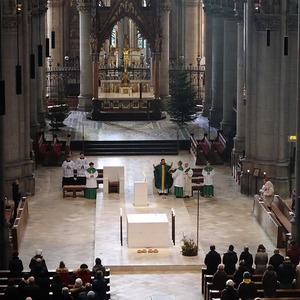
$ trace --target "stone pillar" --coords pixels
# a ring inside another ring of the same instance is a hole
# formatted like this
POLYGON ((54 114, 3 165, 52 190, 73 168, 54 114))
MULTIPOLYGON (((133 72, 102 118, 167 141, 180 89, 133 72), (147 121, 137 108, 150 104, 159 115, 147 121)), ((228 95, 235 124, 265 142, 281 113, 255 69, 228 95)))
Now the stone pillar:
POLYGON ((212 103, 212 18, 213 20, 212 14, 206 6, 205 8, 205 98, 203 102, 203 111, 202 115, 205 117, 209 117, 209 111, 211 107, 212 103))
MULTIPOLYGON (((8 262, 11 257, 12 249, 11 244, 9 240, 9 224, 6 220, 5 201, 6 192, 5 187, 5 145, 3 137, 0 143, 0 269, 8 269, 8 262)), ((8 0, 3 0, 0 6, 0 15, 4 17, 5 14, 8 17, 13 14, 13 7, 9 4, 8 0)), ((4 137, 5 128, 5 124, 6 116, 1 114, 0 117, 0 136, 4 137)), ((0 42, 2 46, 4 39, 2 29, 4 26, 0 23, 1 28, 0 33, 0 42)), ((0 76, 1 80, 4 80, 4 70, 1 63, 0 68, 0 76)), ((14 27, 13 20, 11 20, 9 25, 7 29, 14 27)), ((0 61, 2 62, 4 58, 2 55, 3 51, 0 51, 0 61)), ((5 97, 7 99, 2 99, 0 100, 7 103, 8 99, 5 97)), ((5 82, 6 91, 7 89, 7 82, 5 82)), ((5 109, 9 105, 5 104, 5 109)))
POLYGON ((99 80, 98 76, 99 72, 99 53, 94 53, 92 54, 93 68, 93 99, 98 99, 99 87, 99 80))
MULTIPOLYGON (((287 2, 281 1, 281 12, 275 4, 269 6, 262 6, 259 13, 253 11, 253 6, 247 3, 247 9, 246 36, 247 40, 246 47, 247 58, 246 63, 246 107, 247 111, 246 116, 246 159, 244 164, 245 168, 251 171, 255 168, 259 168, 261 173, 265 172, 275 186, 275 192, 284 198, 290 196, 289 187, 289 169, 288 165, 289 157, 289 151, 288 136, 293 130, 295 126, 295 121, 289 122, 295 115, 295 103, 294 96, 296 88, 296 80, 294 79, 295 69, 292 62, 297 60, 296 52, 290 49, 296 49, 297 40, 293 39, 294 34, 290 31, 289 48, 289 54, 286 58, 283 51, 283 42, 286 31, 287 22, 285 20, 286 13, 285 8, 287 2), (267 30, 270 30, 270 44, 267 43, 267 30), (294 107, 294 110, 289 107, 294 107)), ((242 181, 242 186, 246 186, 246 182, 242 181)), ((294 19, 290 24, 295 24, 294 19)))
POLYGON ((154 99, 160 99, 160 86, 159 82, 160 80, 160 63, 161 57, 160 53, 153 53, 152 66, 153 81, 153 85, 154 99))
POLYGON ((236 21, 233 17, 233 10, 227 13, 230 15, 224 20, 224 53, 223 86, 223 119, 221 123, 221 128, 225 136, 231 139, 233 138, 235 123, 234 113, 233 108, 236 102, 236 98, 237 91, 236 87, 237 77, 237 28, 236 21))
POLYGON ((60 0, 48 0, 47 23, 47 34, 49 39, 50 37, 50 55, 53 60, 52 65, 55 68, 59 66, 63 66, 64 64, 64 34, 64 24, 64 1, 60 0), (51 46, 54 41, 51 40, 53 31, 55 34, 55 48, 52 48, 51 46))
POLYGON ((212 105, 210 111, 210 121, 212 126, 219 128, 222 117, 223 95, 223 62, 224 40, 224 23, 222 15, 220 13, 216 13, 213 15, 212 26, 213 24, 212 31, 212 105))
POLYGON ((170 38, 169 37, 169 16, 171 8, 171 3, 169 0, 165 0, 162 4, 161 16, 162 36, 162 50, 161 57, 160 78, 159 82, 160 84, 160 96, 162 99, 166 98, 169 94, 169 42, 170 38))
POLYGON ((245 80, 244 71, 244 38, 243 32, 244 27, 243 16, 243 10, 240 10, 238 17, 239 17, 237 25, 237 102, 236 131, 236 135, 234 139, 234 147, 233 152, 236 157, 242 154, 245 149, 245 132, 246 110, 246 102, 244 92, 245 85, 244 80, 245 80))
POLYGON ((199 23, 199 0, 184 0, 185 18, 185 60, 186 64, 196 66, 198 54, 199 54, 199 47, 198 49, 200 32, 201 27, 199 23))
POLYGON ((77 8, 79 12, 80 28, 80 87, 80 91, 78 109, 81 110, 90 110, 92 107, 93 85, 93 81, 92 58, 90 52, 90 29, 92 17, 91 13, 93 6, 93 0, 78 0, 78 4, 77 8))
MULTIPOLYGON (((300 65, 298 62, 297 69, 297 89, 296 112, 296 133, 298 138, 296 144, 296 159, 297 163, 295 169, 295 182, 296 194, 295 217, 295 221, 294 225, 292 229, 292 234, 299 246, 300 242, 300 187, 300 163, 299 165, 300 157, 300 138, 299 140, 300 132, 300 65)), ((297 38, 298 42, 297 46, 297 50, 296 53, 299 60, 300 54, 300 19, 298 16, 298 23, 297 21, 298 31, 297 38)), ((300 0, 298 0, 298 5, 300 8, 300 0)))
POLYGON ((5 195, 12 198, 11 187, 11 183, 15 180, 19 180, 21 190, 25 193, 30 195, 35 193, 34 162, 30 160, 30 153, 32 146, 30 135, 30 109, 29 72, 29 64, 28 13, 28 2, 24 2, 18 15, 16 15, 15 6, 9 1, 4 1, 3 6, 2 41, 6 41, 2 45, 2 65, 3 79, 6 83, 6 97, 7 101, 6 108, 6 114, 4 117, 4 134, 1 139, 4 144, 5 166, 5 195), (21 94, 17 94, 16 87, 16 73, 15 66, 21 66, 21 77, 22 81, 21 86, 21 94))
POLYGON ((46 1, 43 3, 33 3, 31 9, 31 25, 30 32, 32 41, 32 45, 29 46, 30 50, 29 49, 30 53, 34 54, 35 58, 35 79, 30 78, 30 95, 31 103, 30 107, 31 129, 31 135, 32 139, 35 139, 40 128, 46 126, 45 117, 45 108, 47 104, 45 97, 46 92, 45 91, 46 84, 45 77, 45 70, 47 67, 47 63, 45 57, 45 18, 47 10, 46 1), (38 67, 38 49, 37 45, 42 45, 43 53, 43 65, 38 67))

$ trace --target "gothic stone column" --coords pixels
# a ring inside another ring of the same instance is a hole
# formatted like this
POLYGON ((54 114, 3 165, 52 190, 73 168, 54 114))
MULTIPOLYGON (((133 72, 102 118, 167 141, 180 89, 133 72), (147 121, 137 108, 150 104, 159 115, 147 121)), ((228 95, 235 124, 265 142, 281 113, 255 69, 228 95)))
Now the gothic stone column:
POLYGON ((199 53, 199 47, 198 49, 199 44, 201 24, 199 24, 199 0, 185 0, 183 1, 185 12, 185 61, 187 65, 192 64, 193 66, 196 65, 197 60, 196 60, 199 53))
POLYGON ((162 34, 162 50, 161 57, 160 78, 160 95, 162 99, 166 98, 169 94, 169 38, 169 16, 171 7, 171 3, 169 0, 165 0, 162 4, 161 18, 162 34))
MULTIPOLYGON (((253 12, 253 6, 248 4, 247 9, 247 18, 246 27, 247 39, 246 48, 247 52, 246 89, 246 107, 247 111, 246 120, 246 153, 245 168, 251 170, 258 168, 265 172, 274 184, 276 193, 283 197, 289 196, 289 170, 288 166, 289 154, 288 136, 294 125, 294 121, 290 121, 293 117, 293 113, 289 107, 294 105, 294 99, 292 95, 296 92, 296 82, 294 76, 295 69, 292 62, 297 60, 296 52, 290 51, 290 63, 286 65, 286 59, 283 53, 283 39, 285 32, 282 32, 282 21, 285 28, 285 11, 279 11, 271 5, 270 10, 265 10, 258 12, 253 12), (270 29, 270 43, 267 45, 267 29, 270 29), (289 78, 288 84, 285 78, 289 78), (285 125, 289 124, 290 129, 285 125)), ((288 46, 291 49, 296 49, 296 40, 288 46)), ((248 184, 242 180, 242 187, 248 184)))
POLYGON ((223 132, 226 137, 233 137, 235 122, 233 107, 235 105, 237 96, 236 97, 237 89, 236 91, 237 73, 237 28, 236 21, 233 16, 233 10, 229 10, 225 17, 224 24, 224 59, 223 82, 223 119, 221 123, 221 128, 223 132))
POLYGON ((62 27, 64 23, 64 1, 60 0, 48 0, 47 23, 47 34, 50 39, 50 55, 53 60, 52 64, 54 68, 58 66, 63 66, 64 62, 64 40, 63 42, 64 36, 64 31, 62 27), (51 46, 54 41, 51 40, 52 36, 53 31, 55 35, 55 49, 51 46))
POLYGON ((202 115, 206 117, 210 116, 209 115, 209 111, 211 107, 212 99, 212 18, 213 20, 212 14, 207 6, 204 7, 205 15, 205 98, 203 102, 203 111, 202 115))
POLYGON ((3 79, 8 84, 5 92, 7 101, 6 110, 6 114, 4 117, 4 134, 1 139, 4 145, 5 175, 5 191, 7 196, 11 197, 11 183, 15 180, 19 180, 21 190, 28 194, 35 194, 34 162, 30 160, 31 141, 30 136, 30 118, 29 75, 29 56, 28 33, 28 10, 27 3, 24 2, 18 15, 16 15, 15 6, 7 0, 4 4, 2 28, 2 65, 3 79), (21 66, 21 71, 22 81, 21 86, 22 90, 17 95, 16 86, 16 73, 15 66, 21 66), (18 43, 19 51, 12 51, 18 43))
POLYGON ((222 119, 223 99, 223 62, 224 40, 224 22, 223 17, 220 12, 216 12, 213 16, 212 26, 212 105, 210 111, 210 121, 212 126, 219 128, 222 119))
POLYGON ((93 7, 93 0, 78 0, 78 4, 77 8, 79 12, 80 20, 80 91, 78 109, 83 110, 90 110, 92 107, 93 85, 93 77, 92 58, 90 52, 90 35, 91 15, 91 11, 93 7))
POLYGON ((45 56, 45 16, 47 9, 45 0, 43 4, 40 0, 40 2, 32 2, 31 11, 31 21, 32 25, 30 31, 32 41, 30 47, 30 52, 34 54, 35 60, 35 78, 30 78, 30 99, 31 103, 30 107, 31 129, 31 135, 32 139, 35 139, 40 128, 46 126, 45 117, 45 106, 47 105, 45 97, 45 70, 46 68, 44 56, 45 56), (38 45, 42 45, 43 53, 43 66, 38 66, 38 45))
POLYGON ((234 147, 233 152, 236 157, 242 154, 245 149, 245 123, 246 117, 244 88, 245 86, 244 65, 244 58, 245 60, 243 46, 244 37, 243 32, 244 32, 243 27, 244 29, 243 13, 244 11, 242 6, 238 10, 236 6, 237 28, 237 105, 236 128, 236 135, 234 139, 234 147))

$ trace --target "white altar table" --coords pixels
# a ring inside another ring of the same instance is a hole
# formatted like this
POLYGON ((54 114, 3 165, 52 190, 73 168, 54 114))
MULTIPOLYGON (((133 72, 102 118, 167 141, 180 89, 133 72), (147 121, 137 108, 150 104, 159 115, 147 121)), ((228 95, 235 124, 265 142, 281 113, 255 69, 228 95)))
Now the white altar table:
POLYGON ((150 247, 166 248, 170 246, 169 225, 168 219, 166 214, 127 214, 127 240, 129 248, 150 247))

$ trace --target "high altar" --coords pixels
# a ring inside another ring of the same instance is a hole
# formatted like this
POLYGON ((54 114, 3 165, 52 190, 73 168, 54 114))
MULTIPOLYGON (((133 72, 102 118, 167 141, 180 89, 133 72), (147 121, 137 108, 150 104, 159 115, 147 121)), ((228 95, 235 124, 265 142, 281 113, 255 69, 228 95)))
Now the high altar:
POLYGON ((99 56, 99 61, 95 62, 98 73, 97 76, 98 77, 95 97, 93 99, 93 110, 91 115, 91 119, 96 120, 117 120, 124 119, 128 120, 155 119, 160 119, 162 118, 157 99, 154 99, 154 94, 151 76, 151 71, 150 64, 145 62, 145 57, 141 48, 129 48, 128 39, 124 35, 124 47, 118 48, 111 48, 109 55, 105 52, 99 56), (122 57, 118 59, 121 53, 122 57))

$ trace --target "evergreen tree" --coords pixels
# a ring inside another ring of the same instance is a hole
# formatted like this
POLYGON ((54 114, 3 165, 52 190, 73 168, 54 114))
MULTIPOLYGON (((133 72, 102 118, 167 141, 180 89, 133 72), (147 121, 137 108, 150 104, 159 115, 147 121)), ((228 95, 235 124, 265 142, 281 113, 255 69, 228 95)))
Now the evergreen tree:
POLYGON ((185 70, 178 70, 174 75, 173 82, 170 88, 171 92, 171 96, 168 102, 167 112, 169 113, 171 120, 179 126, 185 125, 190 122, 196 119, 198 110, 196 104, 195 98, 196 96, 196 92, 191 85, 189 74, 189 72, 185 70))

